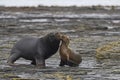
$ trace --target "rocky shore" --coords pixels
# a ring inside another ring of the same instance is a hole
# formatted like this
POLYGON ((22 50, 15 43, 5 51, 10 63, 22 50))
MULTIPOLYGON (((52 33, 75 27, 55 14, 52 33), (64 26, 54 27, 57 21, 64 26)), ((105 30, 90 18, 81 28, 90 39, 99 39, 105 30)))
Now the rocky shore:
POLYGON ((0 10, 0 80, 54 80, 120 80, 120 26, 120 7, 118 6, 100 6, 82 7, 78 7, 74 6, 70 7, 59 7, 55 6, 51 7, 44 6, 34 7, 2 7, 1 5, 0 10), (47 67, 48 68, 43 69, 39 69, 32 65, 30 65, 30 62, 23 59, 18 60, 16 63, 19 66, 11 66, 7 65, 6 61, 9 55, 11 49, 15 42, 27 36, 41 37, 51 32, 62 32, 69 36, 70 36, 71 41, 70 42, 70 46, 76 53, 81 54, 83 60, 79 67, 70 67, 66 66, 64 67, 60 67, 58 66, 60 61, 59 53, 58 52, 53 56, 47 60, 46 59, 47 67))

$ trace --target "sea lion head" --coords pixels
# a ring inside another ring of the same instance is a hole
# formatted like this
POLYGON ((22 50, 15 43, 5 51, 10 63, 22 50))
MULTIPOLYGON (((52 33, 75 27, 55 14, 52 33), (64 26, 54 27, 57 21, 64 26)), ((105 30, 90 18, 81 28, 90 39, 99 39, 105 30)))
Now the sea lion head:
POLYGON ((59 32, 57 33, 56 34, 57 39, 61 40, 68 45, 69 45, 70 41, 69 36, 66 35, 59 32))

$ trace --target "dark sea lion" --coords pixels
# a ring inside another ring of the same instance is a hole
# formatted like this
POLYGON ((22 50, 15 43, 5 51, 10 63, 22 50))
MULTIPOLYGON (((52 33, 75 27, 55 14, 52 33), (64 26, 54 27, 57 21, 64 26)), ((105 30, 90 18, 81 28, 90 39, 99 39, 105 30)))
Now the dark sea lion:
POLYGON ((30 37, 32 38, 28 37, 30 38, 25 38, 19 41, 14 45, 12 49, 9 57, 7 61, 7 63, 11 65, 14 64, 15 61, 20 58, 23 58, 27 60, 31 60, 32 62, 30 63, 39 67, 45 67, 45 60, 47 59, 56 53, 59 47, 60 40, 55 37, 56 33, 50 33, 45 36, 40 38, 36 38, 30 37))

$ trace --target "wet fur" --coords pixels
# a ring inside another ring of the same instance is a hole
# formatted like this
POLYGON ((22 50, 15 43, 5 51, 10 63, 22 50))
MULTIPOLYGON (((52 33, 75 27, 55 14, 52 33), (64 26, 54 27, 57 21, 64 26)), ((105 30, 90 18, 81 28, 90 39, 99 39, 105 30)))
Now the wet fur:
POLYGON ((68 65, 71 66, 77 66, 81 63, 82 59, 80 54, 75 54, 69 47, 70 40, 69 37, 60 33, 56 34, 58 35, 58 38, 62 41, 60 47, 59 51, 61 59, 60 66, 68 65))
POLYGON ((50 33, 45 36, 40 38, 36 38, 30 37, 22 39, 15 44, 11 51, 11 53, 9 57, 7 62, 9 65, 13 65, 14 62, 20 58, 22 58, 33 61, 31 63, 31 64, 41 67, 45 67, 45 59, 47 59, 56 53, 59 47, 60 40, 57 39, 55 35, 55 33, 50 33))

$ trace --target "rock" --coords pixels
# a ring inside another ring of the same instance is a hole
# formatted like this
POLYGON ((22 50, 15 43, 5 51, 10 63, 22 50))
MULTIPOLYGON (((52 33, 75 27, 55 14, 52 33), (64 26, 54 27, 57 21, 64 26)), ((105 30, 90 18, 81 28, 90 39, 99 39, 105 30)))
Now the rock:
POLYGON ((120 41, 114 41, 116 42, 111 42, 107 44, 97 48, 96 51, 96 55, 95 55, 97 59, 117 59, 115 60, 120 59, 120 41))
POLYGON ((28 79, 18 78, 14 78, 11 80, 40 80, 38 79, 28 79))
POLYGON ((73 76, 67 75, 66 78, 66 80, 73 80, 72 77, 73 76))
POLYGON ((117 70, 114 70, 110 73, 116 74, 120 74, 120 69, 115 69, 117 70))
POLYGON ((5 74, 4 73, 3 78, 20 78, 16 75, 12 74, 5 74))

